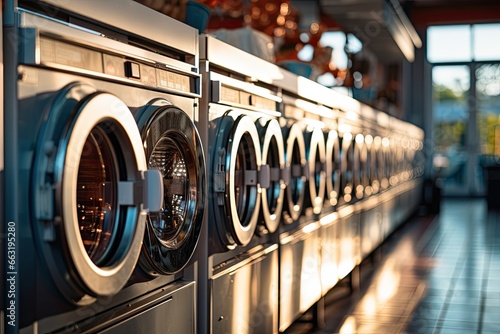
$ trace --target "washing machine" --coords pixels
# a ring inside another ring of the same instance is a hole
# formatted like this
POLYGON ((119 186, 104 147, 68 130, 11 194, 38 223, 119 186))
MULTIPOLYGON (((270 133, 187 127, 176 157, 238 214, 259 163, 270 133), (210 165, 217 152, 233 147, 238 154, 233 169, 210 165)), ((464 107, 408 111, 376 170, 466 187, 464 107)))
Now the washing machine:
POLYGON ((338 220, 337 232, 339 247, 339 264, 338 268, 339 278, 342 279, 351 273, 361 261, 360 252, 360 213, 362 209, 361 201, 364 197, 364 186, 362 183, 362 176, 361 167, 366 157, 363 153, 364 147, 364 140, 362 124, 360 113, 356 108, 351 110, 341 110, 338 119, 338 134, 339 138, 341 170, 340 175, 340 189, 339 198, 337 206, 338 220))
POLYGON ((340 176, 341 172, 340 149, 340 143, 338 134, 337 121, 338 110, 330 109, 329 116, 323 118, 325 125, 326 170, 326 188, 325 199, 322 211, 320 215, 321 233, 321 280, 322 296, 326 295, 339 281, 339 275, 338 271, 339 263, 339 243, 337 230, 338 226, 338 218, 337 207, 340 191, 340 176))
MULTIPOLYGON (((286 189, 286 198, 282 224, 279 230, 280 238, 280 311, 279 330, 283 331, 302 314, 311 308, 316 306, 322 297, 322 249, 321 236, 322 232, 319 218, 325 201, 327 159, 325 138, 326 126, 323 118, 333 115, 332 109, 321 105, 314 100, 314 96, 311 92, 322 88, 317 84, 310 81, 304 81, 300 84, 301 89, 289 90, 282 88, 283 100, 283 116, 281 120, 285 142, 285 156, 286 166, 290 168, 290 180, 286 189)), ((295 77, 295 81, 301 80, 295 77)))
POLYGON ((22 332, 151 332, 196 333, 196 248, 203 221, 206 185, 204 154, 196 126, 201 79, 198 69, 198 31, 132 1, 81 2, 77 1, 19 2, 19 7, 12 8, 17 22, 9 33, 20 42, 9 50, 9 67, 17 74, 10 84, 16 89, 8 102, 17 118, 17 170, 16 189, 9 189, 19 202, 16 220, 18 227, 18 272, 17 328, 22 332))
POLYGON ((363 122, 364 149, 363 153, 365 156, 361 159, 362 183, 364 186, 364 193, 363 206, 360 217, 361 259, 365 259, 369 255, 380 245, 383 240, 383 212, 382 208, 383 196, 381 195, 380 178, 379 174, 380 168, 380 161, 381 143, 380 130, 377 118, 380 112, 368 107, 364 107, 362 112, 363 122))
POLYGON ((202 94, 201 117, 206 122, 204 138, 206 143, 209 192, 209 211, 207 224, 206 247, 208 256, 206 266, 199 271, 205 273, 207 279, 201 284, 200 299, 208 301, 200 311, 201 321, 211 333, 273 333, 278 331, 278 257, 277 229, 280 223, 287 177, 284 156, 284 144, 279 123, 281 98, 277 95, 277 91, 270 83, 274 74, 280 74, 276 66, 222 42, 211 36, 201 35, 200 40, 200 55, 204 89, 202 94))
POLYGON ((415 211, 419 203, 423 185, 421 176, 422 168, 417 166, 421 165, 423 161, 421 153, 423 134, 422 130, 412 124, 403 122, 399 120, 393 120, 393 124, 396 140, 395 159, 397 167, 396 172, 395 182, 400 189, 399 200, 400 201, 398 215, 398 220, 400 223, 408 219, 415 211))

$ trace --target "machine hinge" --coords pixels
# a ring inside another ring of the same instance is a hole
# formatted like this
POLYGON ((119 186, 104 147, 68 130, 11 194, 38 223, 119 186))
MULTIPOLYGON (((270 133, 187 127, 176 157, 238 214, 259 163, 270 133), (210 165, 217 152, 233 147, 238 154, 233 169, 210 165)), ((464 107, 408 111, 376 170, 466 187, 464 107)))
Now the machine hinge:
POLYGON ((273 182, 278 182, 280 179, 280 168, 278 167, 271 167, 270 170, 270 181, 273 182))
POLYGON ((45 171, 44 176, 42 181, 41 179, 38 188, 38 194, 35 200, 37 203, 36 207, 37 207, 36 217, 40 220, 45 222, 53 220, 54 216, 54 202, 53 185, 52 185, 54 174, 54 156, 56 152, 55 146, 53 141, 49 141, 45 143, 43 148, 45 156, 44 159, 45 165, 45 171))
POLYGON ((307 162, 304 166, 303 164, 302 173, 302 175, 305 176, 306 179, 309 179, 310 178, 310 174, 311 172, 309 166, 309 165, 307 162))
POLYGON ((326 163, 324 162, 316 162, 315 167, 315 172, 317 173, 322 171, 326 171, 326 163))
POLYGON ((259 173, 259 183, 261 187, 262 188, 266 189, 270 187, 271 175, 271 170, 270 166, 266 164, 267 165, 261 165, 261 167, 259 173))
MULTIPOLYGON (((163 180, 161 172, 155 169, 151 169, 142 172, 142 180, 138 181, 120 181, 118 184, 118 205, 133 206, 141 204, 143 205, 143 210, 154 212, 159 211, 163 204, 163 180)), ((111 184, 106 183, 106 187, 111 187, 111 184)))
POLYGON ((300 164, 295 164, 291 166, 291 173, 290 177, 293 178, 298 178, 302 177, 305 173, 303 166, 300 164))
POLYGON ((223 206, 225 201, 225 192, 226 170, 225 162, 226 156, 226 150, 222 147, 217 153, 217 167, 215 172, 213 186, 214 184, 214 190, 217 194, 217 201, 219 206, 223 206))
POLYGON ((291 169, 289 165, 286 165, 281 171, 281 177, 286 185, 287 185, 290 183, 291 175, 291 169))
POLYGON ((37 218, 42 226, 43 236, 43 240, 48 242, 52 242, 56 240, 56 236, 54 222, 54 215, 53 188, 50 183, 45 183, 39 186, 38 196, 36 196, 37 206, 38 210, 37 214, 37 218))

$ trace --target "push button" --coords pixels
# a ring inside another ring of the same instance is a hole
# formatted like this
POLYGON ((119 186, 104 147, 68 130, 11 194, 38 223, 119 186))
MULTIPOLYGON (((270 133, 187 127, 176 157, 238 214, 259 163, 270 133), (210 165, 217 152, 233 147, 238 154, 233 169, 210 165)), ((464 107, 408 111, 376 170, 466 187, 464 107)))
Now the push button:
POLYGON ((126 77, 138 79, 140 79, 140 67, 138 63, 130 62, 131 61, 127 61, 124 63, 125 67, 125 73, 126 77))

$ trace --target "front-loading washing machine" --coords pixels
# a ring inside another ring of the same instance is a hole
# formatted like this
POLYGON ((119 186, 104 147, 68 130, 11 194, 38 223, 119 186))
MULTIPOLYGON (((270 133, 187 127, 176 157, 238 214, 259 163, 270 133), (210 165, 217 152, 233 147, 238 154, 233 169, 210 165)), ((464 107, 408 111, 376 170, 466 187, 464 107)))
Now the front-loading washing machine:
MULTIPOLYGON (((340 145, 337 120, 338 114, 338 110, 332 108, 323 118, 325 125, 324 133, 325 137, 326 163, 326 181, 325 200, 322 211, 320 215, 321 233, 321 285, 323 297, 329 291, 338 283, 339 279, 338 266, 339 268, 339 242, 337 230, 338 226, 338 220, 337 205, 339 200, 340 188, 341 160, 340 162, 340 145)), ((341 96, 336 96, 336 99, 341 99, 341 96)))
MULTIPOLYGON (((397 119, 391 119, 391 127, 393 131, 391 138, 394 146, 394 161, 395 167, 392 182, 397 189, 398 204, 395 217, 397 221, 395 228, 409 217, 416 209, 421 197, 422 185, 421 171, 414 174, 412 165, 416 156, 420 155, 422 145, 423 131, 419 128, 413 125, 397 119)), ((417 165, 423 161, 423 159, 418 160, 417 165)))
POLYGON ((372 253, 381 243, 384 237, 383 224, 383 212, 381 203, 385 200, 386 195, 381 195, 380 178, 380 168, 381 136, 380 126, 378 123, 378 115, 382 113, 365 105, 361 111, 362 119, 362 127, 363 143, 361 151, 360 165, 361 175, 361 183, 364 189, 364 194, 360 204, 362 207, 360 218, 360 256, 362 260, 372 253))
POLYGON ((17 328, 22 332, 196 332, 196 274, 197 258, 193 257, 202 226, 205 202, 205 165, 202 144, 195 125, 201 80, 198 70, 198 36, 197 31, 133 1, 108 1, 99 4, 75 1, 20 2, 13 10, 17 21, 10 33, 20 41, 7 51, 18 76, 10 84, 15 87, 15 94, 9 97, 13 113, 17 116, 18 176, 15 189, 10 189, 18 198, 19 203, 16 220, 19 227, 18 287, 17 328), (158 34, 158 26, 166 29, 158 34))
POLYGON ((340 159, 341 163, 340 184, 340 192, 337 207, 338 216, 339 220, 337 229, 339 244, 339 264, 338 268, 339 278, 342 279, 352 272, 360 262, 360 240, 359 236, 360 220, 359 222, 361 208, 360 203, 364 196, 364 187, 362 180, 361 166, 365 157, 363 153, 364 143, 364 137, 362 133, 362 125, 359 110, 354 109, 352 110, 341 110, 338 121, 338 132, 340 143, 340 159))
POLYGON ((286 177, 283 140, 278 120, 280 115, 279 108, 280 99, 275 88, 270 85, 273 73, 280 73, 276 66, 222 42, 210 36, 202 35, 200 39, 200 62, 203 69, 202 117, 207 123, 205 136, 208 166, 209 198, 206 247, 208 255, 206 267, 200 271, 207 275, 199 298, 208 302, 199 312, 210 333, 273 333, 278 331, 278 248, 276 231, 280 222, 286 177), (267 73, 258 73, 267 69, 267 73))
MULTIPOLYGON (((283 100, 283 116, 281 120, 285 142, 285 162, 290 171, 290 180, 286 189, 286 199, 282 223, 279 230, 280 254, 280 311, 279 330, 283 331, 290 326, 292 322, 318 302, 322 298, 321 279, 321 225, 319 219, 323 207, 326 188, 326 155, 325 136, 326 126, 323 118, 331 115, 332 110, 321 105, 311 96, 310 92, 320 88, 318 84, 310 81, 302 81, 299 89, 292 89, 282 88, 283 100)), ((296 82, 300 79, 295 77, 296 82)))

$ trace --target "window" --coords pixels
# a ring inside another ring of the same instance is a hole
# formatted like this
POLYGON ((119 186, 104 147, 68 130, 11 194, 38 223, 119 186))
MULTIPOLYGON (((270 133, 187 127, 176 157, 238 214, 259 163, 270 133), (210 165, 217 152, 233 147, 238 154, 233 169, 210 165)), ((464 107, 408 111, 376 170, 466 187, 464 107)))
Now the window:
POLYGON ((443 62, 466 61, 471 61, 472 56, 470 42, 471 42, 470 33, 470 25, 457 25, 455 26, 441 26, 429 27, 428 32, 428 40, 427 57, 430 62, 443 62))
POLYGON ((428 35, 427 60, 432 63, 449 62, 462 62, 479 61, 500 60, 500 43, 498 43, 498 36, 500 36, 500 24, 476 24, 474 25, 461 25, 433 26, 428 28, 427 37, 428 35))
POLYGON ((474 56, 474 60, 480 61, 495 60, 500 60, 500 45, 499 41, 500 35, 500 24, 483 24, 481 25, 476 25, 472 26, 474 45, 473 43, 474 56))

